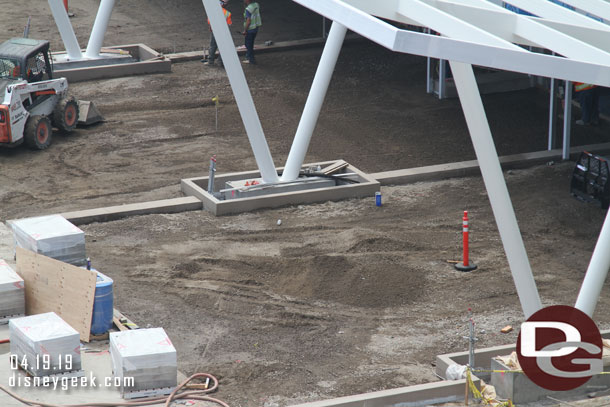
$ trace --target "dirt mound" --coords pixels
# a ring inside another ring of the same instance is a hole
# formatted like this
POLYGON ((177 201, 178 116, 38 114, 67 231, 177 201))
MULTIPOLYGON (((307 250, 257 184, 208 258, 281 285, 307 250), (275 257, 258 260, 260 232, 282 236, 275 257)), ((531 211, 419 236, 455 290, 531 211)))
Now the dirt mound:
POLYGON ((334 301, 348 305, 364 307, 385 307, 402 305, 412 302, 417 298, 425 283, 424 279, 414 278, 419 273, 415 270, 406 268, 398 264, 388 264, 387 258, 377 264, 371 264, 370 259, 365 261, 357 256, 331 255, 320 255, 320 256, 286 259, 278 259, 274 265, 274 271, 267 283, 275 292, 303 299, 312 300, 334 301))

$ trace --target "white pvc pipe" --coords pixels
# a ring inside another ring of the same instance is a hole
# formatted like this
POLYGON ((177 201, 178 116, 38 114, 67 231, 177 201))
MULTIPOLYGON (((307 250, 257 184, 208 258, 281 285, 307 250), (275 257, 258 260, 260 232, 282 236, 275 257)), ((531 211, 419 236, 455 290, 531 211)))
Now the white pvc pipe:
POLYGON ((333 22, 308 96, 285 167, 281 180, 286 181, 297 179, 308 149, 309 144, 318 119, 339 54, 347 31, 346 27, 336 22, 333 22))
POLYGON ((610 267, 610 211, 608 211, 596 245, 592 255, 591 260, 575 305, 575 307, 592 317, 594 312, 602 289, 610 267))
POLYGON ((114 6, 115 0, 101 0, 100 4, 86 51, 85 55, 90 58, 99 58, 100 52, 111 15, 114 6))
POLYGON ((450 61, 453 76, 478 161, 500 235, 524 314, 527 318, 543 307, 541 303, 517 221, 500 164, 473 71, 472 65, 458 62, 450 61))
POLYGON ((49 6, 50 8, 66 50, 69 59, 74 60, 79 60, 83 58, 82 53, 68 16, 67 12, 63 4, 62 0, 48 0, 49 6))
POLYGON ((231 34, 218 0, 202 0, 205 10, 210 22, 218 47, 220 51, 225 69, 234 94, 237 105, 261 175, 265 183, 271 183, 279 181, 277 173, 253 100, 232 39, 231 34))

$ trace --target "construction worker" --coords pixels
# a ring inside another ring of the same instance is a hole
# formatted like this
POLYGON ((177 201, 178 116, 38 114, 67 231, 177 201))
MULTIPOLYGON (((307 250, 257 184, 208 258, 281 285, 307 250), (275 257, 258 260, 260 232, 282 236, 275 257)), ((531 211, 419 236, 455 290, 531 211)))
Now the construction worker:
MULTIPOLYGON (((211 33, 210 36, 209 57, 206 61, 205 57, 200 61, 207 65, 214 65, 215 58, 217 49, 217 44, 210 24, 210 20, 208 18, 207 22, 211 33)), ((232 24, 231 13, 225 8, 228 3, 228 0, 220 0, 220 4, 227 23, 230 27, 232 24)))
POLYGON ((245 7, 244 16, 244 31, 241 33, 245 36, 246 58, 243 63, 255 64, 256 62, 254 56, 254 41, 258 32, 259 27, 262 26, 262 23, 259 4, 253 0, 244 0, 245 7))
POLYGON ((577 125, 599 125, 599 89, 597 86, 590 84, 578 82, 574 82, 574 86, 575 96, 578 97, 581 109, 581 119, 575 121, 577 125))

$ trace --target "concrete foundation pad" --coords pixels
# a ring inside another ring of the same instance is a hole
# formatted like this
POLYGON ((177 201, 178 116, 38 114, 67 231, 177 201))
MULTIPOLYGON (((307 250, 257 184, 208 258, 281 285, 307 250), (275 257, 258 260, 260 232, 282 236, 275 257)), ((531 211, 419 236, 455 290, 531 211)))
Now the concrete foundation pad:
POLYGON ((175 213, 193 210, 198 210, 203 208, 202 201, 194 197, 183 197, 179 198, 169 199, 134 204, 130 204, 101 208, 71 212, 60 214, 73 224, 78 225, 96 222, 103 222, 115 220, 125 217, 140 215, 164 213, 175 213))
POLYGON ((53 72, 56 77, 65 77, 70 82, 75 82, 98 79, 111 78, 134 75, 171 72, 171 61, 167 58, 144 44, 132 44, 104 48, 107 50, 122 50, 127 52, 138 62, 116 63, 108 65, 102 65, 86 67, 79 67, 71 69, 58 69, 53 72))
MULTIPOLYGON (((350 198, 371 197, 380 189, 380 184, 375 179, 352 166, 348 165, 345 170, 348 173, 354 173, 359 183, 322 188, 280 193, 274 193, 262 196, 224 200, 220 200, 207 192, 208 177, 189 178, 181 180, 181 189, 184 194, 195 197, 201 200, 205 209, 217 216, 251 211, 263 208, 274 208, 289 205, 341 200, 350 198)), ((214 190, 217 191, 225 187, 226 182, 247 179, 255 179, 261 176, 259 171, 244 172, 219 175, 215 175, 214 190)), ((333 164, 339 161, 329 161, 320 163, 304 164, 304 168, 319 165, 323 167, 333 164)), ((278 175, 284 169, 278 168, 278 175)))
MULTIPOLYGON (((432 181, 450 178, 481 175, 477 159, 460 162, 443 164, 414 168, 381 172, 371 174, 369 175, 379 181, 381 185, 404 184, 416 182, 432 181)), ((532 152, 499 157, 503 170, 512 169, 523 168, 546 163, 553 161, 560 162, 562 159, 562 149, 552 149, 554 150, 532 152)), ((596 144, 572 147, 570 150, 570 158, 575 160, 583 150, 593 152, 600 154, 610 151, 610 143, 596 144)))

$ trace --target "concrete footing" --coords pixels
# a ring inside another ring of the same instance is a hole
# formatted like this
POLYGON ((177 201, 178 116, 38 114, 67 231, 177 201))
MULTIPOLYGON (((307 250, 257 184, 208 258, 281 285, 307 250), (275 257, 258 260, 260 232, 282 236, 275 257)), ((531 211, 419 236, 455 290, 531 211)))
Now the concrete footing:
MULTIPOLYGON (((348 165, 345 170, 348 173, 354 173, 357 183, 297 191, 270 194, 245 198, 239 198, 227 200, 220 200, 207 192, 208 184, 208 177, 189 178, 181 180, 181 189, 184 194, 195 197, 201 200, 205 209, 217 216, 251 211, 263 208, 274 208, 294 204, 304 204, 329 201, 334 201, 351 198, 364 197, 373 197, 380 188, 380 184, 372 177, 360 171, 352 165, 348 165)), ((215 192, 225 187, 226 182, 239 180, 260 178, 260 171, 244 172, 216 175, 214 185, 215 192)), ((319 163, 305 164, 303 168, 318 166, 324 167, 335 163, 338 161, 329 161, 319 163)), ((284 168, 279 168, 277 173, 281 173, 284 168)))
POLYGON ((134 75, 171 72, 171 61, 167 58, 144 44, 132 44, 104 48, 103 51, 112 52, 124 52, 129 53, 136 62, 117 63, 113 63, 109 65, 98 65, 86 67, 80 66, 69 69, 65 68, 58 69, 54 71, 54 75, 58 77, 65 77, 69 83, 98 79, 111 78, 134 75))

